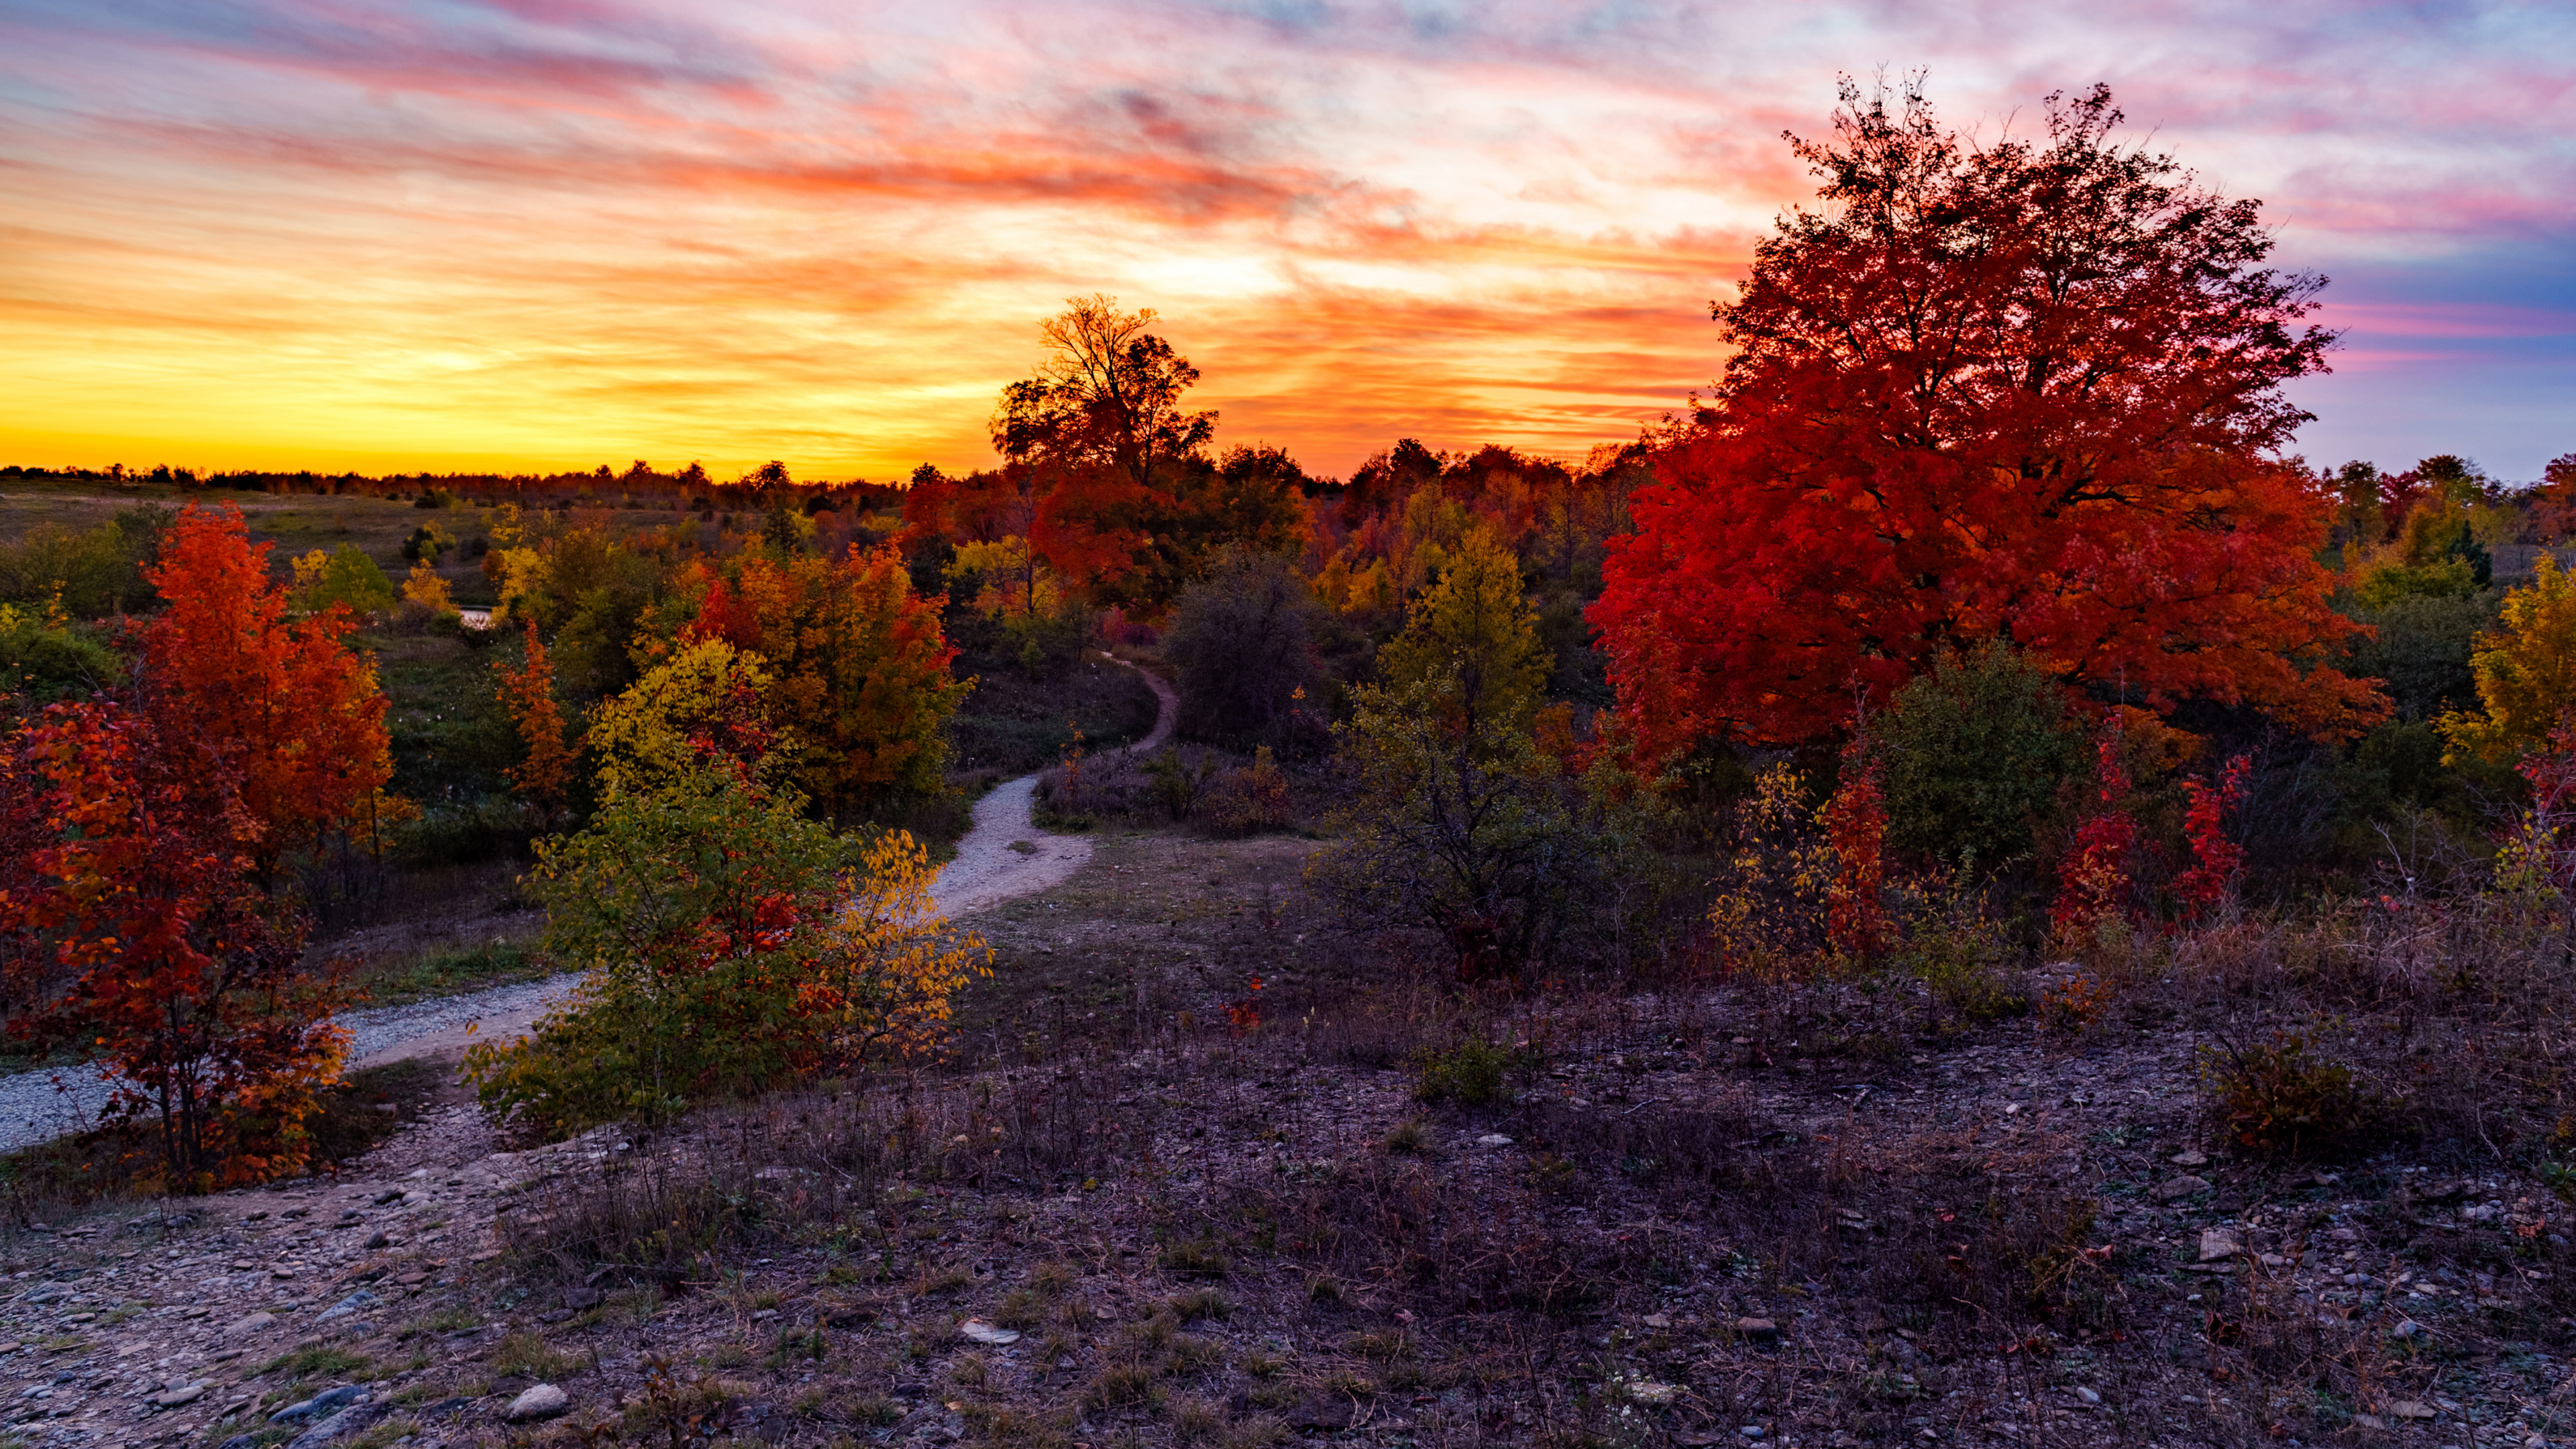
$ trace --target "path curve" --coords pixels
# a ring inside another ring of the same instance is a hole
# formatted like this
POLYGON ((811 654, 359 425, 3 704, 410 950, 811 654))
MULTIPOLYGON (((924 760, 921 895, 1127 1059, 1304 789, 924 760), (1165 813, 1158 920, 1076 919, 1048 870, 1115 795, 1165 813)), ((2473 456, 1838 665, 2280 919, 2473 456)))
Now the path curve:
MULTIPOLYGON (((1089 859, 1093 848, 1087 837, 1042 834, 1034 825, 1032 811, 1037 774, 999 784, 975 805, 970 829, 931 886, 934 910, 953 919, 1061 884, 1089 859)), ((352 1030, 351 1065, 359 1069, 458 1050, 475 1041, 515 1039, 577 984, 577 974, 397 1006, 342 1013, 336 1021, 352 1030)), ((0 1076, 0 1151, 10 1151, 90 1128, 109 1097, 109 1087, 81 1066, 0 1076)), ((1177 722, 1178 697, 1170 685, 1150 671, 1103 654, 1140 674, 1158 698, 1157 719, 1145 739, 1103 754, 1143 753, 1159 749, 1171 739, 1177 722)))
MULTIPOLYGON (((1034 790, 1039 776, 1032 773, 997 785, 974 806, 971 828, 958 844, 955 857, 932 883, 933 907, 951 919, 1061 884, 1091 857, 1092 845, 1088 837, 1042 834, 1033 822, 1034 790)), ((1139 754, 1161 749, 1171 738, 1177 723, 1178 696, 1169 684, 1151 672, 1106 654, 1102 655, 1140 674, 1158 698, 1157 719, 1146 738, 1103 754, 1139 754)))

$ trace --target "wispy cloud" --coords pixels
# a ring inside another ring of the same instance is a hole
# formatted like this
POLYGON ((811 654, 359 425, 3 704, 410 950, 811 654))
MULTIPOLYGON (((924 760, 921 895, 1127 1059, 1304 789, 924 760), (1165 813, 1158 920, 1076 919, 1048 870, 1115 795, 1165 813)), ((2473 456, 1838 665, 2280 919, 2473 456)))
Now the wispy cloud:
POLYGON ((2034 125, 2040 95, 2109 79, 2139 128, 2233 193, 2264 197, 2288 263, 2366 276, 2339 311, 2352 366, 2305 388, 2319 455, 2371 446, 2444 448, 2484 450, 2501 472, 2535 473, 2556 417, 2501 417, 2491 401, 2568 375, 2567 276, 2544 262, 2576 235, 2576 27, 2563 7, 2134 6, 1539 4, 967 0, 933 8, 764 0, 720 8, 662 0, 0 0, 0 451, 193 448, 203 461, 416 457, 561 463, 702 457, 721 467, 783 455, 805 471, 889 475, 917 461, 975 462, 994 391, 1032 361, 1034 322, 1071 294, 1102 290, 1161 310, 1233 436, 1264 436, 1336 471, 1399 435, 1578 452, 1673 407, 1723 365, 1707 315, 1772 217, 1811 186, 1778 135, 1823 129, 1836 73, 1923 66, 1945 115, 1986 135, 2034 125))

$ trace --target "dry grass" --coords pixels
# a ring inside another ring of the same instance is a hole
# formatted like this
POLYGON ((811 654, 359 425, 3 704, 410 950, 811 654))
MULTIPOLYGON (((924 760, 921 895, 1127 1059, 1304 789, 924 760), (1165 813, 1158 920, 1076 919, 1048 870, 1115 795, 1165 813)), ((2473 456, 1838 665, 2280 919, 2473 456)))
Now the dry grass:
MULTIPOLYGON (((1945 1010, 1924 982, 1579 978, 1525 993, 1457 990, 1431 969, 1325 942, 1295 892, 1296 843, 1111 836, 1075 884, 987 919, 1004 967, 965 1007, 956 1060, 906 1080, 828 1087, 722 1112, 542 1190, 506 1230, 521 1269, 575 1280, 605 1263, 678 1295, 643 1333, 686 1333, 697 1282, 767 1282, 783 1323, 828 1325, 829 1344, 791 1362, 930 1413, 953 1400, 968 1435, 1021 1443, 1251 1444, 1362 1429, 1424 1445, 1646 1443, 1671 1434, 1849 1444, 1985 1431, 2041 1444, 2313 1442, 2417 1400, 2556 1432, 2576 1273, 2541 1171, 2556 1149, 2542 1124, 2566 1044, 2546 1037, 2558 964, 2509 918, 2461 910, 2412 936, 2366 916, 2267 922, 2091 954, 2084 1011, 1979 1022, 1945 1010), (2347 1144, 2339 1179, 2279 1153, 2216 1156, 2207 1190, 2160 1196, 2183 1148, 2216 1149, 2193 1047, 2220 1034, 2319 1021, 2405 1130, 2347 1144), (1490 1099, 1423 1101, 1416 1062, 1475 1040, 1512 1054, 1490 1099), (974 1315, 1026 1335, 1001 1351, 958 1341, 948 1326, 974 1315), (2241 1237, 2249 1255, 2202 1265, 2198 1233, 2214 1224, 2241 1237), (2492 1192, 2509 1215, 2489 1224, 2459 1215, 2492 1192), (2428 965, 2437 952, 2474 952, 2473 976, 2428 965), (1249 1025, 1221 1010, 1264 977, 1249 1025), (2409 1312, 2436 1326, 2416 1340, 2388 1336, 2409 1312)), ((814 1442, 884 1421, 875 1399, 815 1414, 814 1442)), ((2006 965, 2035 996, 2071 974, 2006 965)))

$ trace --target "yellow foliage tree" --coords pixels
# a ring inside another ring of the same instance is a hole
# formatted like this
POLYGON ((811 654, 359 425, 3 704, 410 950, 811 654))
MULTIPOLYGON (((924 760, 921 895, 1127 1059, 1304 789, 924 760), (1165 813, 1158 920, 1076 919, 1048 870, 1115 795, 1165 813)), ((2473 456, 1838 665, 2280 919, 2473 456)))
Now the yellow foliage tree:
POLYGON ((2447 712, 2436 723, 2452 747, 2446 763, 2466 754, 2502 764, 2545 747, 2576 706, 2576 581, 2544 553, 2531 585, 2510 591, 2503 600, 2499 631, 2478 634, 2471 658, 2472 673, 2483 709, 2477 713, 2447 712))
POLYGON ((460 613, 454 602, 449 584, 426 559, 414 565, 402 587, 402 600, 433 617, 439 617, 460 613))
POLYGON ((1382 669, 1391 690, 1420 685, 1440 710, 1471 732, 1487 723, 1510 729, 1528 729, 1548 670, 1516 559, 1481 529, 1475 529, 1449 555, 1438 583, 1414 603, 1404 630, 1381 654, 1382 669))
POLYGON ((668 659, 650 669, 621 694, 594 707, 585 742, 598 758, 597 775, 602 794, 611 797, 654 790, 667 780, 691 775, 707 750, 718 750, 764 777, 796 751, 794 736, 770 728, 764 721, 763 699, 772 687, 772 675, 761 658, 720 639, 703 639, 684 645, 668 659))

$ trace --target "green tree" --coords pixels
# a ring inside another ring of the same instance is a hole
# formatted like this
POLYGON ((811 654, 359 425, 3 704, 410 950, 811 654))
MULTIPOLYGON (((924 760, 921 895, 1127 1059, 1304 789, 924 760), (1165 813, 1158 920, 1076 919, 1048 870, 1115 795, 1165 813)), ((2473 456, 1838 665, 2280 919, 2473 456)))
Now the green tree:
POLYGON ((2378 679, 2395 707, 2398 721, 2424 722, 2475 702, 2475 678, 2469 663, 2479 633, 2493 628, 2499 619, 2500 594, 2491 588, 2466 595, 2402 594, 2376 607, 2355 607, 2352 616, 2375 631, 2346 645, 2344 670, 2353 676, 2378 679))
POLYGON ((1385 690, 1365 685, 1353 692, 1353 717, 1334 728, 1349 801, 1331 820, 1337 837, 1309 865, 1307 880, 1353 930, 1429 930, 1453 950, 1462 980, 1501 976, 1614 950, 1649 873, 1641 868, 1641 818, 1600 764, 1592 775, 1574 776, 1537 748, 1531 733, 1492 711, 1459 719, 1453 697, 1436 682, 1417 681, 1385 690))
POLYGON ((456 548, 456 541, 452 534, 434 522, 419 525, 406 539, 402 548, 402 557, 409 562, 426 562, 434 565, 447 553, 456 548))
POLYGON ((306 614, 318 614, 336 603, 346 605, 353 614, 362 616, 391 610, 398 597, 394 585, 372 558, 353 545, 343 544, 327 555, 317 549, 293 561, 297 607, 306 614))
POLYGON ((1381 652, 1381 673, 1392 692, 1418 690, 1423 701, 1463 736, 1487 738, 1486 725, 1502 731, 1526 730, 1536 711, 1550 661, 1537 633, 1535 616, 1523 592, 1518 562, 1481 530, 1471 530, 1450 558, 1437 583, 1413 604, 1404 631, 1381 652))
POLYGON ((1999 641, 1966 652, 1944 651, 1930 670, 1902 687, 1870 725, 1870 753, 1880 767, 1892 843, 1903 852, 1950 862, 1991 866, 2025 855, 2032 846, 2032 825, 2051 811, 2063 781, 2083 760, 2084 742, 2061 685, 2037 664, 1999 641))

